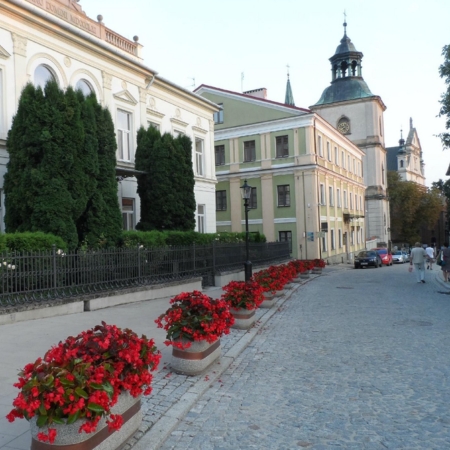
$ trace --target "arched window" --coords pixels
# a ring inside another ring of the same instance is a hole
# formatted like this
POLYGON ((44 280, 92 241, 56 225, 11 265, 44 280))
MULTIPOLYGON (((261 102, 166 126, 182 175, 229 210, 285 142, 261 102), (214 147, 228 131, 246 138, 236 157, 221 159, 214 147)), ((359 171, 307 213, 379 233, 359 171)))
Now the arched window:
POLYGON ((94 92, 94 91, 91 85, 88 81, 84 79, 80 79, 76 84, 75 89, 77 90, 81 90, 84 96, 87 97, 92 93, 94 92))
POLYGON ((403 168, 404 166, 404 161, 402 160, 400 160, 400 168, 403 168))
POLYGON ((34 72, 34 83, 36 87, 41 87, 43 90, 48 81, 57 81, 56 77, 52 70, 46 65, 41 65, 37 66, 34 72))

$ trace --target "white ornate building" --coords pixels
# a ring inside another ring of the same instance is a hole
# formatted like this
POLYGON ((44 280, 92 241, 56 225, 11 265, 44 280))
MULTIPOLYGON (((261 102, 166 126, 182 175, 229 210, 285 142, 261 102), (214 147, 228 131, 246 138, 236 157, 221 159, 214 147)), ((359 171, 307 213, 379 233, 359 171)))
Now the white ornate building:
POLYGON ((23 88, 28 81, 42 86, 51 77, 63 88, 74 86, 88 92, 94 92, 101 103, 109 108, 115 124, 118 143, 117 163, 118 193, 124 220, 124 228, 133 228, 139 220, 140 202, 136 190, 136 180, 133 176, 136 144, 136 133, 139 127, 151 125, 159 128, 162 132, 183 133, 191 137, 193 144, 193 164, 195 176, 195 195, 197 206, 197 231, 216 232, 215 202, 214 124, 213 115, 217 108, 213 103, 159 76, 157 72, 144 65, 141 55, 141 45, 136 36, 130 41, 105 26, 100 15, 94 20, 86 16, 78 2, 74 0, 0 0, 0 231, 4 231, 4 203, 3 180, 8 159, 6 139, 23 88))

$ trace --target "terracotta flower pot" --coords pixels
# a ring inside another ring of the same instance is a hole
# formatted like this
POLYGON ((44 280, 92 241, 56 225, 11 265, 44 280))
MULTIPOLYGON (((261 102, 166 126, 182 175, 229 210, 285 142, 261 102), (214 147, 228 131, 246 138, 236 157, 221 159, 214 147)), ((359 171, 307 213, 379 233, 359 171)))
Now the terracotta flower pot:
POLYGON ((119 396, 117 404, 111 410, 112 414, 121 414, 123 418, 124 423, 119 431, 109 431, 106 422, 106 418, 102 418, 98 424, 96 432, 87 434, 86 432, 79 433, 79 429, 84 420, 77 421, 70 425, 62 424, 53 424, 49 427, 57 429, 57 435, 53 444, 46 442, 38 441, 37 437, 38 433, 43 432, 48 433, 48 427, 37 427, 35 418, 31 419, 30 424, 32 440, 31 446, 31 450, 51 450, 55 449, 62 450, 113 450, 121 448, 126 441, 136 432, 140 425, 142 420, 141 405, 141 397, 134 398, 127 392, 122 392, 119 396))
POLYGON ((221 353, 220 339, 218 339, 212 344, 204 340, 191 342, 191 346, 186 349, 180 349, 173 346, 172 353, 171 369, 177 373, 188 375, 197 375, 201 373, 220 357, 221 353))
POLYGON ((235 318, 235 322, 232 328, 239 329, 248 329, 252 327, 256 320, 255 315, 255 310, 248 310, 244 308, 232 308, 231 306, 230 311, 235 318))

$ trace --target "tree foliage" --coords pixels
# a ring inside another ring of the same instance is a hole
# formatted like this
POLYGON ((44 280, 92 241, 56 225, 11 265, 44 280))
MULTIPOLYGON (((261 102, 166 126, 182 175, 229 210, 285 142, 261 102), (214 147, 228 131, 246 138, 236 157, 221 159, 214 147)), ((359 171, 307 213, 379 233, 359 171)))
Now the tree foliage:
POLYGON ((162 134, 155 128, 151 126, 146 130, 142 127, 138 130, 135 163, 136 169, 146 173, 138 176, 138 186, 137 191, 140 197, 141 205, 141 219, 136 228, 142 231, 163 230, 189 231, 195 229, 195 213, 196 205, 194 193, 194 176, 192 166, 192 140, 186 136, 175 138, 169 133, 162 134))
MULTIPOLYGON (((439 114, 440 117, 445 116, 446 118, 446 125, 445 123, 446 130, 450 130, 450 45, 443 46, 442 54, 444 57, 444 62, 439 68, 439 73, 441 78, 443 78, 447 86, 446 92, 442 94, 440 102, 441 106, 439 114)), ((441 139, 444 148, 450 148, 450 132, 445 132, 438 135, 441 139)))
MULTIPOLYGON (((5 216, 6 232, 41 231, 59 236, 72 248, 78 247, 83 239, 93 236, 106 235, 106 240, 112 244, 119 238, 121 226, 121 219, 114 172, 109 170, 107 175, 100 169, 99 160, 103 147, 99 137, 106 127, 115 143, 113 124, 100 123, 95 111, 100 107, 94 97, 86 100, 83 95, 69 87, 64 93, 55 82, 49 82, 43 90, 28 84, 23 90, 17 111, 7 138, 7 147, 9 154, 8 170, 4 182, 6 211, 5 216), (107 190, 115 196, 116 212, 111 214, 93 207, 97 203, 96 198, 103 198, 106 176, 109 181, 107 190), (112 223, 115 230, 119 226, 119 234, 110 232, 107 225, 112 223)), ((115 154, 107 156, 115 168, 115 154)))
POLYGON ((391 232, 394 240, 412 244, 417 241, 421 241, 421 227, 424 226, 429 229, 433 228, 437 220, 442 209, 442 196, 440 192, 437 188, 433 187, 429 189, 411 181, 403 181, 398 173, 394 171, 388 171, 387 175, 388 183, 388 193, 390 206, 391 226, 391 232))

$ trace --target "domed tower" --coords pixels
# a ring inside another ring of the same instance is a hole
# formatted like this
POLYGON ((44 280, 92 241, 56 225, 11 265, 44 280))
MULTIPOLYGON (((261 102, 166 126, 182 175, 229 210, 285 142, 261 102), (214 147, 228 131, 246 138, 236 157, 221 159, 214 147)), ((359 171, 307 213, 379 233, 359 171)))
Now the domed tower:
POLYGON ((358 51, 346 33, 347 23, 344 21, 344 35, 339 44, 334 55, 330 58, 332 75, 331 84, 323 92, 318 102, 309 108, 334 126, 364 152, 365 156, 363 161, 364 179, 366 186, 365 204, 366 238, 376 237, 379 241, 388 243, 390 239, 389 232, 389 206, 387 196, 387 177, 386 152, 384 142, 384 127, 383 114, 386 107, 379 96, 372 94, 362 75, 362 63, 363 53, 358 51))

